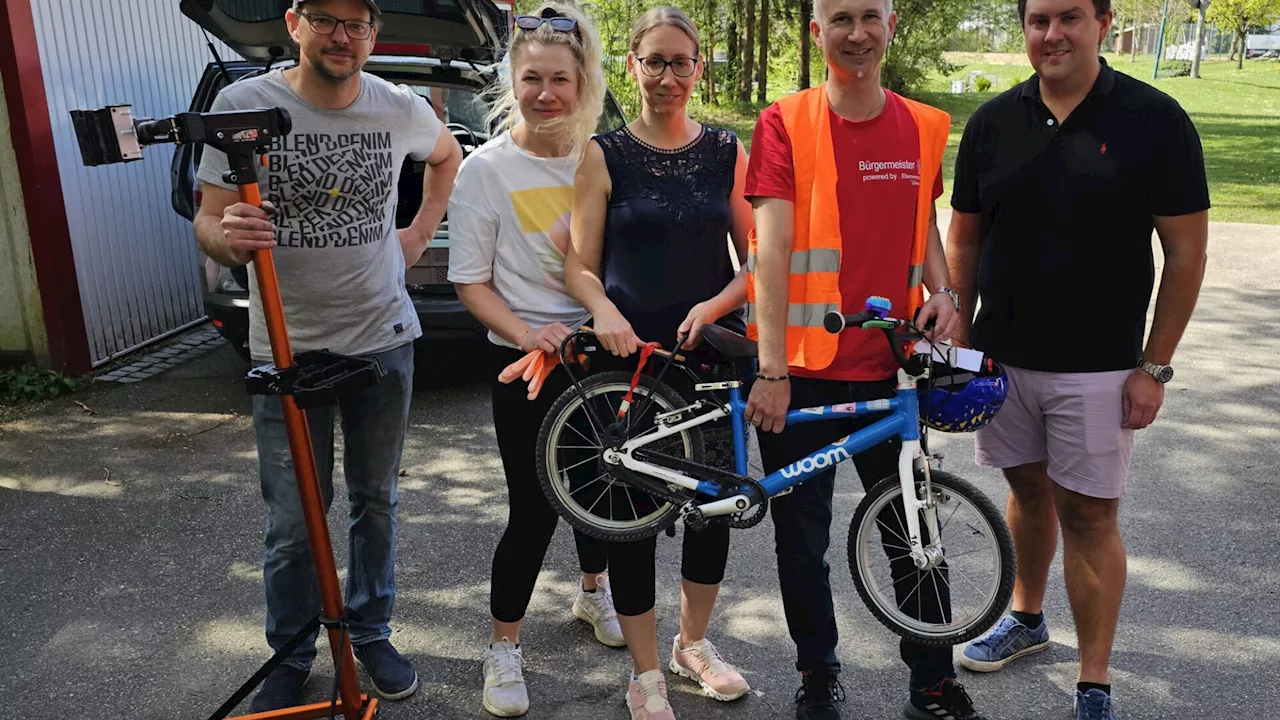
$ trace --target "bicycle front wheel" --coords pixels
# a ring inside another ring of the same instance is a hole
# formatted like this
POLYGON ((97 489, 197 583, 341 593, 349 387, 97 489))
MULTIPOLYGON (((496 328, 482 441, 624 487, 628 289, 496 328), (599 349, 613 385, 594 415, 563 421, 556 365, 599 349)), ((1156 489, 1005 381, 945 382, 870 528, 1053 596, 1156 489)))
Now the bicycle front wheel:
MULTIPOLYGON (((582 381, 582 393, 571 387, 555 402, 545 418, 537 442, 537 464, 542 490, 559 515, 575 528, 592 537, 613 542, 629 542, 657 535, 675 522, 681 506, 630 484, 601 458, 606 446, 595 418, 611 423, 631 385, 631 372, 605 372, 582 381), (588 412, 588 402, 595 413, 588 412)), ((688 405, 672 388, 644 374, 635 389, 631 410, 643 404, 640 416, 628 416, 627 436, 634 439, 658 430, 653 417, 688 405)), ((701 429, 695 425, 644 447, 650 450, 696 462, 703 462, 704 447, 701 429)), ((688 489, 668 484, 670 491, 692 498, 695 494, 688 489)))
MULTIPOLYGON (((962 644, 986 632, 1000 618, 1012 593, 1016 564, 1011 534, 1000 513, 986 496, 969 482, 948 473, 930 472, 931 495, 935 504, 919 511, 922 545, 931 546, 926 517, 930 512, 936 516, 942 560, 935 567, 917 568, 911 557, 899 476, 886 478, 870 490, 859 505, 850 527, 847 554, 855 586, 865 605, 880 622, 899 635, 924 645, 943 646, 962 644)), ((923 473, 917 472, 916 489, 923 489, 923 473)))

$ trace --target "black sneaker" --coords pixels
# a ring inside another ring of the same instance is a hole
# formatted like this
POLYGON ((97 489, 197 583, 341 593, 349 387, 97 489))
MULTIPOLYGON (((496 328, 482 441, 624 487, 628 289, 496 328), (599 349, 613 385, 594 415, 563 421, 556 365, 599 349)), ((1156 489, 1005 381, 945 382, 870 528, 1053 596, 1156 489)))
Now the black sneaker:
POLYGON ((259 691, 252 701, 250 709, 254 714, 298 706, 301 702, 302 691, 310 675, 310 670, 301 670, 285 663, 276 667, 263 682, 259 691))
POLYGON ((911 720, 986 720, 985 716, 978 713, 963 686, 952 677, 947 677, 937 684, 923 689, 912 688, 910 699, 904 710, 904 716, 911 720))
POLYGON ((819 670, 817 671, 802 671, 802 684, 795 694, 797 720, 839 720, 841 716, 834 702, 845 700, 845 692, 838 680, 837 673, 819 670))
POLYGON ((418 688, 418 677, 411 663, 396 651, 388 640, 379 640, 354 647, 355 658, 368 674, 376 693, 386 700, 395 701, 410 697, 418 688))

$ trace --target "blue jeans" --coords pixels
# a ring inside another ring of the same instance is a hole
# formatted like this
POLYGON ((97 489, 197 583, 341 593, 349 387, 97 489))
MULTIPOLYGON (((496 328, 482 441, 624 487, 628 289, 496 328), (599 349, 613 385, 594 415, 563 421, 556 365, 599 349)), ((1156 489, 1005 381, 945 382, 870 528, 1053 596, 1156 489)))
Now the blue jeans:
MULTIPOLYGON (((353 646, 391 637, 389 623, 394 605, 398 479, 413 384, 413 343, 409 343, 376 355, 386 373, 379 384, 342 398, 337 405, 309 410, 307 415, 326 514, 333 500, 334 416, 340 414, 344 446, 344 469, 349 501, 349 563, 345 601, 360 619, 351 621, 350 632, 353 646)), ((259 457, 261 490, 268 509, 265 541, 264 578, 267 611, 265 632, 269 645, 277 651, 322 609, 280 401, 278 396, 254 395, 253 412, 259 457)), ((307 670, 316 656, 315 633, 296 648, 286 663, 307 670)))

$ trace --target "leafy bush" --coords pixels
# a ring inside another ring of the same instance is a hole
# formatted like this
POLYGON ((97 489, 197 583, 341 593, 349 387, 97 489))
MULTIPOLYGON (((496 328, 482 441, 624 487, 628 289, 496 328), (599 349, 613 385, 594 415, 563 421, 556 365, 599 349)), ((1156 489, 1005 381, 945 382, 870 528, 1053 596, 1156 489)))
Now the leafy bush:
POLYGON ((991 80, 985 76, 979 76, 975 82, 975 88, 977 92, 986 92, 990 90, 992 86, 991 80))
POLYGON ((32 366, 28 365, 19 369, 0 370, 0 402, 7 404, 16 404, 24 402, 31 402, 53 398, 61 394, 73 392, 79 387, 79 381, 51 370, 39 370, 32 366))

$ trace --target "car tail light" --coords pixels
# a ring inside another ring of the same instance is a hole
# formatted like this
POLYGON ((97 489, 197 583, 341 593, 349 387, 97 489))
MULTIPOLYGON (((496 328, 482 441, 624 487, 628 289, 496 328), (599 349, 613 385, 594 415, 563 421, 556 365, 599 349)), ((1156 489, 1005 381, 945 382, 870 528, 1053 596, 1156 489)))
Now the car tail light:
POLYGON ((406 274, 406 284, 413 286, 450 286, 448 278, 449 252, 448 247, 438 246, 440 247, 428 247, 419 260, 406 274))

